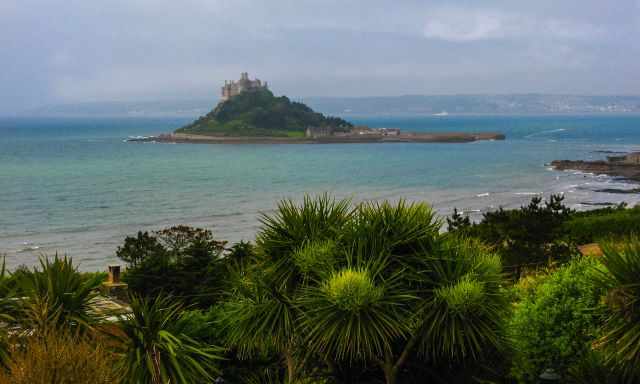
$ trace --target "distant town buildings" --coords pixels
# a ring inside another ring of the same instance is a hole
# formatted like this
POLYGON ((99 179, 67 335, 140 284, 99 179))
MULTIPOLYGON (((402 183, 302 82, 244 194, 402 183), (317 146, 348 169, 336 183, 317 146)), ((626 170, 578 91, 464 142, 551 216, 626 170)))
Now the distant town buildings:
POLYGON ((613 163, 629 165, 640 165, 640 152, 634 152, 621 156, 608 156, 607 158, 610 163, 613 163))
POLYGON ((229 81, 225 80, 225 84, 221 89, 221 100, 225 101, 234 96, 238 95, 243 92, 248 91, 252 91, 260 89, 268 89, 267 82, 262 83, 260 79, 250 80, 247 72, 242 72, 238 81, 229 81))

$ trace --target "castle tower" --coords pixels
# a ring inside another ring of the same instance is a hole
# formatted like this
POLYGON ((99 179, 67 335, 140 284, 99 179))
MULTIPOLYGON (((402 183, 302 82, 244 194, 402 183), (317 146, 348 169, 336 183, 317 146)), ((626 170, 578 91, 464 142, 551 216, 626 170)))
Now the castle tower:
POLYGON ((267 89, 267 84, 265 81, 264 85, 259 79, 251 80, 249 78, 248 72, 241 72, 239 81, 231 81, 225 80, 225 84, 221 89, 221 101, 225 101, 229 99, 234 96, 238 95, 243 92, 248 91, 253 91, 261 89, 267 89))

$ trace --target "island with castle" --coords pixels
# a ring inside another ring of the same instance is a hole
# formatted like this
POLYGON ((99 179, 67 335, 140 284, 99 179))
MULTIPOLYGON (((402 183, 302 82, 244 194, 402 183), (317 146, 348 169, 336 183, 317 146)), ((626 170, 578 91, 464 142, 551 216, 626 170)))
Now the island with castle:
POLYGON ((180 143, 231 143, 235 144, 248 143, 289 143, 293 144, 326 143, 375 143, 432 142, 456 143, 483 140, 505 140, 505 135, 492 132, 473 133, 459 132, 427 133, 417 132, 404 132, 397 128, 373 128, 355 125, 339 117, 326 116, 313 110, 303 103, 292 101, 285 96, 275 96, 269 88, 267 83, 257 79, 251 80, 247 72, 242 72, 238 81, 226 81, 222 87, 220 100, 210 112, 187 125, 178 129, 173 133, 141 138, 133 138, 129 141, 150 141, 180 143))

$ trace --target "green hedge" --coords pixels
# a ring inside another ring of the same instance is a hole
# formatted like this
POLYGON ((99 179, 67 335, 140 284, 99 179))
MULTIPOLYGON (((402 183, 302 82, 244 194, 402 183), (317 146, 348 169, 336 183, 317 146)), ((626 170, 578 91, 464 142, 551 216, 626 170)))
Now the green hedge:
POLYGON ((584 244, 598 241, 610 237, 620 237, 629 235, 633 233, 640 233, 640 206, 628 209, 618 208, 612 208, 583 212, 573 213, 570 219, 564 223, 564 229, 570 238, 577 244, 584 244))

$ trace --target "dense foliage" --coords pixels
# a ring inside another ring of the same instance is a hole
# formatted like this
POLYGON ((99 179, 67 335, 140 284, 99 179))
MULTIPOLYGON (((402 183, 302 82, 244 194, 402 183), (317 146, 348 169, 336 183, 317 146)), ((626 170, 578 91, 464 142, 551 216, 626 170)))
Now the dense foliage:
POLYGON ((336 130, 349 130, 353 125, 337 117, 326 117, 314 111, 303 103, 290 101, 286 96, 276 97, 267 88, 244 92, 217 105, 211 112, 188 125, 177 130, 176 133, 210 134, 229 136, 303 136, 306 127, 330 127, 336 130))
POLYGON ((127 270, 123 277, 132 293, 144 296, 154 296, 160 293, 171 294, 191 303, 206 307, 216 302, 220 295, 224 284, 225 268, 222 256, 225 243, 214 239, 211 231, 185 226, 177 226, 151 233, 139 232, 136 237, 127 237, 116 253, 118 257, 127 263, 127 270))
POLYGON ((582 212, 573 211, 564 205, 562 195, 552 195, 544 203, 540 197, 534 197, 529 204, 518 209, 507 210, 502 208, 495 211, 486 212, 478 223, 472 223, 470 219, 456 209, 451 217, 447 218, 449 232, 461 234, 475 238, 490 246, 502 257, 506 270, 513 273, 517 277, 523 270, 540 268, 551 262, 564 262, 577 253, 577 246, 613 237, 627 236, 634 233, 640 233, 640 206, 628 209, 623 205, 582 212))
POLYGON ((566 221, 564 228, 568 237, 578 244, 583 244, 605 240, 610 237, 624 237, 634 233, 640 233, 640 205, 629 209, 624 204, 614 207, 605 208, 597 210, 572 213, 570 218, 566 221))
POLYGON ((518 209, 510 210, 501 209, 484 213, 481 222, 473 224, 460 218, 460 214, 456 210, 452 219, 449 219, 449 230, 458 231, 479 239, 487 244, 492 246, 499 252, 507 266, 516 268, 528 264, 537 265, 548 262, 551 258, 562 259, 568 258, 570 251, 565 243, 563 224, 568 218, 571 211, 562 203, 564 198, 558 195, 553 195, 543 203, 541 197, 534 197, 529 204, 518 209))
POLYGON ((599 302, 605 291, 594 283, 598 276, 603 273, 601 263, 595 259, 581 258, 572 261, 553 272, 524 277, 515 285, 516 301, 515 311, 508 324, 508 331, 511 337, 513 349, 513 363, 512 372, 519 382, 528 383, 536 383, 540 374, 549 368, 566 379, 568 372, 589 356, 592 346, 598 335, 599 328, 602 323, 604 309, 599 302))
POLYGON ((79 273, 69 258, 44 259, 36 269, 18 268, 10 274, 0 267, 0 382, 74 382, 175 383, 208 382, 251 383, 313 383, 538 382, 541 374, 558 374, 562 383, 638 383, 640 359, 640 239, 620 236, 636 227, 611 226, 607 232, 606 220, 622 223, 639 212, 618 207, 587 213, 570 212, 557 196, 544 203, 539 198, 519 210, 500 210, 474 225, 461 214, 447 220, 451 232, 441 233, 441 222, 426 203, 389 202, 354 204, 325 196, 307 197, 300 203, 284 200, 273 213, 263 215, 255 244, 240 242, 225 250, 225 243, 215 240, 210 231, 182 226, 126 238, 117 255, 128 264, 124 277, 131 285, 130 314, 115 313, 109 318, 92 310, 98 285, 105 274, 79 273), (564 250, 576 244, 576 239, 599 239, 610 234, 617 238, 604 246, 603 258, 569 257, 564 250), (519 274, 503 275, 502 260, 530 265, 519 274), (596 226, 580 226, 579 222, 603 221, 596 226))
POLYGON ((343 379, 339 366, 374 366, 388 383, 395 383, 406 374, 406 365, 411 358, 421 361, 425 374, 441 361, 480 360, 484 349, 496 348, 501 344, 499 329, 507 305, 501 290, 502 279, 500 261, 477 243, 439 234, 440 223, 427 205, 400 203, 362 204, 352 209, 347 201, 334 201, 325 195, 316 199, 306 198, 300 207, 291 201, 282 201, 275 215, 263 217, 263 229, 257 237, 258 253, 256 263, 246 270, 242 287, 224 309, 229 343, 238 347, 241 356, 254 356, 267 348, 281 354, 286 370, 286 382, 297 382, 305 373, 320 368, 336 379, 343 379))
POLYGON ((118 355, 117 372, 126 382, 158 384, 169 383, 189 383, 212 382, 217 372, 216 363, 222 354, 220 348, 210 345, 205 345, 180 332, 179 323, 183 308, 182 304, 175 302, 169 297, 161 295, 151 299, 133 297, 131 301, 132 314, 120 320, 115 334, 120 340, 118 355))

